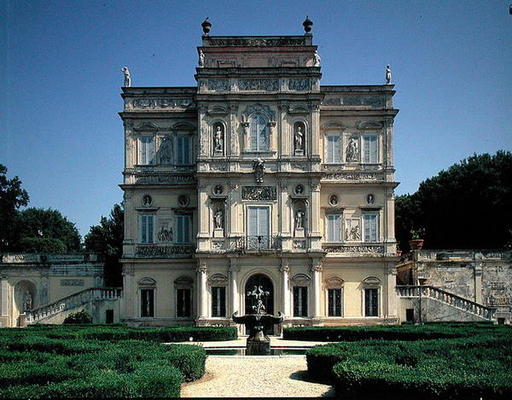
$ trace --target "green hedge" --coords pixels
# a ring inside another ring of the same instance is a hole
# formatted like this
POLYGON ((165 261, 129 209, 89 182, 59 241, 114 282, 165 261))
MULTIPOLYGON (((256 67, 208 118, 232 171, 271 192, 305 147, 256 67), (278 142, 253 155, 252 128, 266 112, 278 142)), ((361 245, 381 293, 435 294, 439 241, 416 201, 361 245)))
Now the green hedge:
MULTIPOLYGON (((185 381, 190 381, 200 378, 204 373, 206 354, 203 348, 195 345, 164 345, 153 341, 131 340, 114 340, 109 336, 103 338, 109 340, 87 339, 82 329, 67 329, 39 328, 33 329, 16 330, 10 329, 0 329, 0 398, 70 398, 179 397, 181 384, 185 381)), ((95 330, 86 332, 92 335, 101 331, 95 330)))
POLYGON ((372 326, 364 326, 310 327, 284 328, 282 338, 292 340, 321 341, 350 341, 369 340, 373 339, 413 341, 427 339, 438 339, 464 337, 480 334, 484 332, 493 332, 496 327, 491 324, 483 323, 446 323, 442 324, 432 324, 416 326, 412 325, 372 326))
POLYGON ((374 393, 383 399, 393 398, 438 399, 472 398, 499 399, 512 398, 512 337, 510 328, 495 327, 491 330, 485 328, 473 330, 473 336, 450 339, 411 341, 368 340, 355 342, 343 342, 314 347, 307 352, 308 372, 313 378, 334 382, 337 396, 344 398, 366 398, 374 393))

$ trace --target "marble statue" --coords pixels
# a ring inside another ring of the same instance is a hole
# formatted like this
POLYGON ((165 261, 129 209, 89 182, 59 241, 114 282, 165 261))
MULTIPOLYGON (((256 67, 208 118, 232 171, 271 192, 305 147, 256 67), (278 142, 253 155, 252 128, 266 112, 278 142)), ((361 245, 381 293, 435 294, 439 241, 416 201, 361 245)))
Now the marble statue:
POLYGON ((321 58, 316 50, 314 56, 315 61, 314 65, 315 67, 319 67, 321 62, 321 58))
POLYGON ((214 223, 215 229, 222 229, 223 227, 223 213, 221 209, 218 209, 215 214, 214 217, 214 223))
POLYGON ((204 67, 205 59, 205 58, 204 54, 202 50, 200 50, 199 53, 199 67, 204 67))
POLYGON ((222 127, 219 125, 217 125, 216 130, 214 136, 214 151, 217 152, 222 152, 224 143, 223 142, 223 136, 222 127))
POLYGON ((23 298, 23 312, 30 311, 32 310, 32 305, 33 301, 32 300, 32 296, 29 290, 28 289, 24 291, 23 298))
POLYGON ((129 70, 126 66, 121 69, 121 70, 124 74, 124 87, 131 87, 131 75, 129 70))
POLYGON ((172 143, 170 138, 165 138, 162 142, 160 148, 160 159, 161 163, 166 164, 170 164, 172 160, 172 143))
POLYGON ((304 149, 304 133, 302 130, 302 129, 301 125, 298 125, 295 134, 295 151, 303 151, 304 149))
POLYGON ((296 213, 295 220, 296 229, 303 229, 304 227, 304 217, 305 215, 303 211, 302 210, 298 210, 296 213))
POLYGON ((255 175, 256 181, 257 183, 261 183, 263 182, 264 170, 264 161, 260 158, 259 158, 253 161, 253 168, 255 175))
POLYGON ((386 70, 385 76, 386 80, 386 84, 390 84, 391 82, 391 70, 389 65, 387 65, 386 70))

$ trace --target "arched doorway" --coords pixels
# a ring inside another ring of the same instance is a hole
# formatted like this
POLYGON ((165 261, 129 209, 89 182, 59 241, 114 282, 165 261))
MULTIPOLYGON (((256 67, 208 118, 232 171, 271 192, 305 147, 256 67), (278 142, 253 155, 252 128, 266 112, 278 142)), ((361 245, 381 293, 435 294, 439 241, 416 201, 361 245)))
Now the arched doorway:
POLYGON ((269 295, 264 298, 263 301, 265 309, 268 314, 274 314, 274 299, 273 301, 274 293, 273 286, 272 282, 269 277, 263 274, 255 274, 250 277, 247 281, 245 288, 245 314, 253 313, 252 307, 255 305, 252 296, 248 296, 248 292, 252 292, 256 286, 256 288, 261 286, 263 291, 269 292, 269 295))

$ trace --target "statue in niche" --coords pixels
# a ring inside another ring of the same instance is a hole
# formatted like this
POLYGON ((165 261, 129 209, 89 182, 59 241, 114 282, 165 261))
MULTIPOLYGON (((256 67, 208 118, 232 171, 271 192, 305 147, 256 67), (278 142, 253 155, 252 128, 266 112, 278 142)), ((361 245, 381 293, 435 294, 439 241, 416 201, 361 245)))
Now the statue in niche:
POLYGON ((347 146, 346 151, 346 161, 349 162, 354 162, 358 160, 358 145, 357 140, 353 137, 351 137, 347 146))
POLYGON ((161 163, 166 164, 170 164, 172 161, 172 144, 171 139, 167 137, 163 139, 163 140, 160 147, 160 159, 161 163))
POLYGON ((128 67, 124 66, 126 67, 122 67, 121 71, 123 72, 124 76, 124 87, 131 87, 131 75, 129 70, 128 67))
POLYGON ((214 225, 215 229, 223 229, 223 213, 222 209, 219 208, 215 213, 214 216, 214 225))
POLYGON ((386 82, 386 84, 391 84, 391 78, 392 78, 391 74, 391 70, 389 65, 387 65, 386 70, 385 76, 386 82))
POLYGON ((295 217, 295 228, 298 229, 304 229, 304 221, 305 213, 301 210, 297 210, 295 217))
POLYGON ((295 152, 298 153, 304 153, 304 133, 302 129, 302 125, 298 124, 296 128, 295 134, 294 136, 295 152))
POLYGON ((23 312, 30 311, 32 310, 33 302, 32 296, 29 290, 27 289, 26 289, 23 294, 23 305, 22 303, 23 312))
POLYGON ((321 58, 318 53, 319 52, 315 51, 314 56, 314 65, 315 67, 319 67, 321 62, 321 58))
POLYGON ((171 226, 168 230, 166 226, 162 226, 158 234, 158 240, 161 242, 172 242, 173 238, 173 231, 171 226))
POLYGON ((199 62, 198 60, 199 67, 204 67, 205 63, 205 58, 204 54, 202 50, 200 50, 199 53, 199 62))
POLYGON ((263 182, 264 172, 264 161, 260 158, 259 158, 253 161, 253 170, 255 174, 256 182, 257 183, 261 183, 263 182))
POLYGON ((223 151, 224 144, 223 135, 223 129, 221 125, 217 125, 216 128, 214 135, 214 152, 218 153, 218 152, 222 153, 223 151))

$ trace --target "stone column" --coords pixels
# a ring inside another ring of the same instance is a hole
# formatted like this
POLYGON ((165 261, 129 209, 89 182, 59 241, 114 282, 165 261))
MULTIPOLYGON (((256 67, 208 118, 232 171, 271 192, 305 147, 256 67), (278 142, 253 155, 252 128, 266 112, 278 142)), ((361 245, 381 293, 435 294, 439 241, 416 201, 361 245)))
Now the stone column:
MULTIPOLYGON (((240 269, 237 258, 230 258, 230 266, 229 270, 230 276, 230 292, 231 302, 230 300, 231 307, 230 314, 232 314, 237 311, 239 316, 243 314, 239 308, 239 303, 238 282, 237 280, 240 269)), ((228 315, 229 318, 231 315, 228 315)))
POLYGON ((309 214, 310 218, 309 224, 310 226, 310 234, 311 238, 316 237, 316 240, 312 240, 311 249, 319 250, 321 247, 320 239, 322 235, 320 231, 320 184, 315 182, 311 183, 311 209, 309 214))
POLYGON ((385 194, 385 207, 383 217, 383 228, 382 233, 384 237, 385 249, 385 253, 392 255, 396 254, 395 224, 395 209, 394 188, 387 188, 385 194))
POLYGON ((320 259, 313 259, 311 267, 312 278, 312 305, 313 319, 318 320, 321 316, 320 310, 321 292, 321 277, 322 267, 320 259))
MULTIPOLYGON (((210 234, 210 206, 208 200, 207 185, 203 183, 198 183, 198 208, 197 212, 198 218, 198 231, 197 240, 198 238, 197 246, 199 250, 204 251, 209 250, 210 240, 209 242, 210 234)), ((212 234, 213 237, 213 231, 212 234)))
POLYGON ((9 288, 8 281, 6 276, 0 276, 0 316, 7 316, 9 315, 8 304, 8 300, 9 288))
POLYGON ((197 269, 197 319, 199 323, 207 318, 207 267, 205 261, 200 261, 200 265, 197 269))
POLYGON ((279 230, 283 239, 283 251, 285 248, 289 250, 290 248, 289 240, 285 240, 291 236, 290 227, 290 212, 289 199, 288 186, 286 181, 283 180, 279 182, 279 187, 280 191, 279 196, 279 212, 280 216, 279 221, 280 225, 279 230))
POLYGON ((280 272, 282 273, 282 311, 286 318, 289 318, 291 315, 290 309, 289 276, 289 268, 288 259, 282 259, 281 262, 280 272))
MULTIPOLYGON (((384 313, 384 317, 389 318, 396 318, 398 315, 397 304, 396 281, 396 267, 393 263, 389 263, 385 268, 386 273, 385 278, 386 293, 387 297, 386 300, 387 304, 386 307, 382 307, 381 309, 384 313)), ((386 298, 382 295, 383 300, 386 298)))
POLYGON ((209 133, 207 124, 205 120, 205 115, 207 111, 207 105, 201 103, 198 107, 198 130, 199 158, 209 157, 208 156, 210 146, 209 145, 210 141, 209 140, 209 133))

